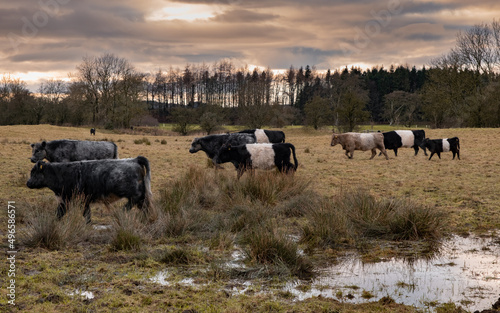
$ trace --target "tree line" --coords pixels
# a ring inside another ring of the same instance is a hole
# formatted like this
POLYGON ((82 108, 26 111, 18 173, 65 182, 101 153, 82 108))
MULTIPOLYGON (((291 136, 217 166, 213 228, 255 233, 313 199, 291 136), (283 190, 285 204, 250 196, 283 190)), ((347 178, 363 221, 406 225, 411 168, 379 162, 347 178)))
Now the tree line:
POLYGON ((174 122, 181 133, 187 133, 191 124, 199 124, 209 133, 222 124, 241 124, 250 127, 261 127, 265 125, 280 127, 291 124, 303 124, 318 128, 328 124, 344 131, 352 131, 361 123, 385 123, 410 126, 425 123, 435 127, 500 127, 500 24, 494 20, 491 24, 479 24, 457 34, 456 45, 450 52, 432 61, 428 67, 391 66, 387 68, 379 66, 364 70, 357 67, 320 71, 313 66, 293 67, 281 72, 259 68, 238 68, 229 60, 221 60, 212 64, 187 64, 183 69, 170 67, 166 70, 160 69, 152 73, 141 73, 127 60, 111 54, 91 57, 85 55, 74 73, 68 73, 72 81, 48 80, 42 83, 36 93, 30 92, 23 81, 4 75, 0 81, 0 124, 36 124, 40 123, 101 126, 111 128, 162 122, 174 122))

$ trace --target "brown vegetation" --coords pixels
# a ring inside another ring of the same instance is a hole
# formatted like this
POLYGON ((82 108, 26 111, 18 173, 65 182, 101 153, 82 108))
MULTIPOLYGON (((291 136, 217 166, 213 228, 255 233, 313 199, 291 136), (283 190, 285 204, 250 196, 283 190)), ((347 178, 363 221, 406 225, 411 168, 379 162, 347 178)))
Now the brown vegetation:
MULTIPOLYGON (((16 202, 17 211, 16 220, 22 241, 18 243, 18 308, 27 311, 95 311, 132 310, 219 312, 289 311, 293 309, 306 312, 347 310, 351 311, 414 312, 414 308, 404 307, 386 299, 382 302, 353 306, 330 299, 315 299, 293 302, 294 296, 281 290, 278 285, 292 277, 310 277, 322 263, 335 261, 335 255, 347 249, 367 248, 372 240, 433 240, 447 233, 482 232, 500 228, 498 209, 500 183, 495 175, 500 166, 495 129, 465 129, 425 130, 430 139, 457 136, 461 139, 462 161, 451 160, 451 154, 443 154, 441 159, 429 161, 421 152, 414 158, 412 149, 401 150, 397 159, 389 151, 390 160, 378 157, 370 161, 367 153, 360 152, 355 159, 347 160, 339 147, 329 147, 330 131, 326 129, 285 128, 287 141, 296 145, 300 166, 294 176, 278 175, 272 172, 258 172, 236 182, 233 165, 227 164, 219 171, 207 167, 205 154, 188 154, 191 138, 178 136, 153 136, 143 134, 120 134, 98 129, 96 140, 107 138, 118 144, 120 158, 145 155, 151 162, 155 206, 147 217, 135 209, 123 213, 120 203, 110 209, 100 206, 93 208, 94 225, 86 225, 77 200, 62 221, 55 220, 56 201, 50 190, 29 190, 21 181, 26 179, 31 168, 29 143, 47 139, 88 139, 88 129, 41 126, 0 126, 2 149, 0 200, 16 202), (252 279, 263 286, 261 290, 249 289, 245 295, 231 294, 232 287, 240 278, 252 279), (163 286, 148 279, 161 271, 167 271, 169 285, 163 286), (95 294, 92 300, 69 295, 76 290, 88 290, 95 294), (242 254, 236 265, 228 265, 235 250, 242 254), (193 279, 195 286, 179 283, 186 278, 193 279), (150 144, 133 144, 146 138, 150 144)), ((6 226, 6 216, 1 216, 0 223, 6 226)), ((0 238, 4 244, 7 238, 2 231, 0 238)))

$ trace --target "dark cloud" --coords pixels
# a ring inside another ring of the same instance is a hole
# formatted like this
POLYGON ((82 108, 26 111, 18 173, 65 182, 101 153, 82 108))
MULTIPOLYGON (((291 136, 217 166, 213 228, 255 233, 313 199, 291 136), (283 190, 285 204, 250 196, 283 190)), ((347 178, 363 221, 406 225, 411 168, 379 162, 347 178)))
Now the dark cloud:
POLYGON ((274 68, 287 68, 291 65, 295 66, 316 65, 317 69, 336 68, 351 64, 386 65, 396 63, 420 66, 446 52, 453 46, 457 31, 465 29, 477 23, 490 23, 500 10, 500 2, 493 0, 471 2, 467 0, 448 1, 378 0, 313 0, 309 1, 297 0, 178 0, 174 1, 160 0, 105 0, 70 1, 55 7, 44 7, 42 3, 55 3, 60 0, 46 1, 5 1, 0 4, 0 35, 4 43, 0 48, 0 73, 33 72, 59 72, 63 75, 80 63, 84 55, 97 55, 107 52, 127 59, 140 70, 146 71, 157 68, 182 67, 187 63, 214 62, 223 58, 231 58, 235 63, 257 65, 274 68), (189 20, 151 18, 163 10, 172 15, 181 4, 190 4, 195 10, 199 4, 201 9, 207 11, 206 17, 189 20))
POLYGON ((443 38, 443 36, 441 35, 429 33, 419 33, 417 34, 411 34, 407 36, 405 36, 405 38, 411 41, 426 41, 426 42, 442 40, 443 38))

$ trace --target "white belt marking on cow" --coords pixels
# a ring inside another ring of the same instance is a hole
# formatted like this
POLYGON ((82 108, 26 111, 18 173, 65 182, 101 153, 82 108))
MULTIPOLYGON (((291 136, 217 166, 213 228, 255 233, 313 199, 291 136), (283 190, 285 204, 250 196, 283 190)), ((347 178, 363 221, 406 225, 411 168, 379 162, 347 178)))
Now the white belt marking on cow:
POLYGON ((448 140, 448 138, 446 138, 442 140, 443 150, 443 152, 449 152, 450 150, 450 144, 448 140))
POLYGON ((376 147, 375 146, 374 138, 373 134, 365 134, 361 133, 363 134, 359 134, 360 141, 361 143, 361 147, 359 147, 363 150, 370 150, 376 147))
POLYGON ((252 163, 252 167, 258 169, 263 169, 267 170, 275 167, 275 163, 274 160, 275 154, 271 144, 247 144, 246 146, 251 156, 252 163))
POLYGON ((401 137, 402 143, 402 147, 410 148, 410 147, 414 146, 414 135, 412 131, 410 130, 401 130, 395 132, 401 137))
POLYGON ((270 143, 270 142, 267 136, 264 131, 265 130, 260 129, 256 129, 255 131, 256 141, 258 143, 270 143))

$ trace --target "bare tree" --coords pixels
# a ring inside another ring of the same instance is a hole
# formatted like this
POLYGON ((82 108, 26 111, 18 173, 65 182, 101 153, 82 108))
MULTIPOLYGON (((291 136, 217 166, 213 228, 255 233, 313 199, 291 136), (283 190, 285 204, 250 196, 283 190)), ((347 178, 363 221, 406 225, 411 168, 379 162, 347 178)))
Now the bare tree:
POLYGON ((496 62, 496 56, 494 44, 494 34, 491 27, 486 24, 477 24, 464 32, 460 31, 457 36, 456 48, 452 49, 452 52, 460 57, 463 63, 470 68, 479 73, 479 72, 489 74, 493 73, 494 66, 496 62))
POLYGON ((83 89, 85 96, 83 100, 89 105, 92 113, 92 124, 98 123, 103 124, 107 127, 122 126, 127 126, 130 122, 130 117, 137 113, 135 110, 131 110, 131 106, 138 106, 140 101, 138 95, 142 92, 144 75, 138 73, 130 63, 125 59, 107 53, 99 57, 84 57, 82 63, 77 66, 77 73, 73 75, 74 79, 74 83, 80 84, 83 89))

